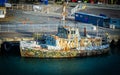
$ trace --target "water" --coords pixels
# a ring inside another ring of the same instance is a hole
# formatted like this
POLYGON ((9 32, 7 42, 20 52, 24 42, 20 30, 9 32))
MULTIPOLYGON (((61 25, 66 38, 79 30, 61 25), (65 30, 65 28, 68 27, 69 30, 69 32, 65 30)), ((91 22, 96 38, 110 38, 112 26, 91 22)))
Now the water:
POLYGON ((0 75, 120 75, 120 50, 115 49, 111 51, 110 54, 102 56, 93 57, 77 58, 61 59, 47 59, 31 58, 22 58, 18 56, 7 55, 1 56, 0 57, 0 75))

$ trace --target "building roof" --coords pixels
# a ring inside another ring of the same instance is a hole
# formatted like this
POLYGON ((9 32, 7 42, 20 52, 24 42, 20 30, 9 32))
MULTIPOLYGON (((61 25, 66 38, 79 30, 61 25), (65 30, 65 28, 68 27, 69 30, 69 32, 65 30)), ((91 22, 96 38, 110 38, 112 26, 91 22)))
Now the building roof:
POLYGON ((92 16, 101 18, 105 18, 104 19, 108 18, 108 17, 96 15, 87 13, 81 12, 77 12, 74 14, 82 14, 88 16, 92 16))

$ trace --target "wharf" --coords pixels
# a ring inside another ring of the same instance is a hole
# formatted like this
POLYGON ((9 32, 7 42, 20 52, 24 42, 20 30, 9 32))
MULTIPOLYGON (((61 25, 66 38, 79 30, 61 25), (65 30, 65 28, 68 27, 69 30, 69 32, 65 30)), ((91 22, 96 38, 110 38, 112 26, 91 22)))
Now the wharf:
MULTIPOLYGON (((1 49, 1 44, 4 42, 14 42, 25 41, 29 40, 27 41, 31 40, 35 40, 35 37, 33 37, 33 33, 29 34, 30 33, 26 34, 28 33, 24 33, 10 32, 0 32, 0 47, 1 49)), ((108 40, 111 44, 112 39, 113 40, 116 42, 120 39, 120 35, 118 34, 109 34, 109 40, 108 40)), ((115 31, 111 32, 114 33, 114 32, 115 31)), ((120 32, 118 31, 117 31, 118 33, 120 32)))
MULTIPOLYGON (((94 51, 90 50, 88 50, 82 51, 84 50, 80 51, 78 50, 74 50, 70 51, 72 50, 68 51, 56 51, 52 50, 44 52, 44 51, 38 50, 34 50, 28 51, 30 50, 25 50, 23 51, 22 49, 21 56, 24 57, 31 57, 29 56, 33 57, 46 58, 63 58, 61 57, 65 58, 78 57, 94 56, 95 56, 107 54, 109 53, 109 48, 101 50, 92 50, 94 51), (37 53, 38 55, 35 54, 37 53)), ((20 43, 18 42, 22 41, 26 41, 35 40, 36 37, 34 36, 33 38, 33 34, 25 34, 24 32, 24 34, 13 32, 15 33, 11 32, 7 33, 9 32, 1 32, 0 35, 1 35, 0 38, 0 47, 1 49, 1 45, 5 42, 10 42, 14 44, 14 42, 20 43)), ((113 39, 117 41, 120 39, 120 35, 113 35, 111 34, 109 38, 109 40, 110 44, 113 39)), ((21 47, 20 50, 21 52, 21 47)), ((0 53, 2 52, 1 50, 0 53)), ((18 51, 17 49, 16 51, 18 51)))

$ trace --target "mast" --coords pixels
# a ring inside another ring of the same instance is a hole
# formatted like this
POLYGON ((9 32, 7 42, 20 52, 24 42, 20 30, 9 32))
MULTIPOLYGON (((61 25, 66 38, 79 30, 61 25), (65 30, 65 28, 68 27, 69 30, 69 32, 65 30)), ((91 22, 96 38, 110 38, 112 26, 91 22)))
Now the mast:
POLYGON ((67 4, 66 2, 63 3, 62 12, 62 16, 61 20, 63 25, 65 25, 65 19, 67 15, 67 10, 66 12, 67 4))

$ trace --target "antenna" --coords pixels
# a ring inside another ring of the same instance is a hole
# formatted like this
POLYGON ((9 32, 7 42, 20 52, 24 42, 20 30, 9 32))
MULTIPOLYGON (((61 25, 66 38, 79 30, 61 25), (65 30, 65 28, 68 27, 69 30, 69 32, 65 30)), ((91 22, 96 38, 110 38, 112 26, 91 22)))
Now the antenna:
POLYGON ((66 6, 67 8, 67 3, 65 2, 63 3, 62 12, 62 17, 61 21, 62 19, 62 24, 66 25, 65 24, 65 19, 67 15, 66 6))

